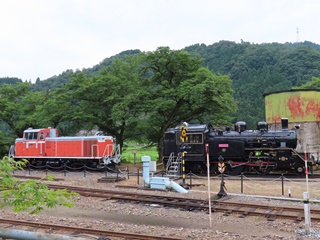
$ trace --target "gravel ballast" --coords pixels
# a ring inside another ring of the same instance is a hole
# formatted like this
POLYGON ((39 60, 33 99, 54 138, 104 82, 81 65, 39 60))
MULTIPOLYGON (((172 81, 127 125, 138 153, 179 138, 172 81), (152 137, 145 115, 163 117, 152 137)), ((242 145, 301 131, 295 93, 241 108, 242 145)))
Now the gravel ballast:
MULTIPOLYGON (((209 213, 200 211, 186 211, 170 208, 165 208, 156 204, 140 204, 136 203, 87 197, 77 197, 76 204, 73 208, 58 207, 54 209, 47 209, 37 215, 29 215, 27 212, 17 213, 12 212, 11 209, 1 209, 1 218, 21 220, 26 220, 38 222, 97 229, 164 236, 178 237, 184 239, 198 239, 202 240, 209 239, 282 239, 320 239, 319 228, 320 230, 320 223, 312 223, 312 230, 310 235, 306 235, 304 222, 295 222, 290 220, 278 219, 270 221, 261 216, 249 216, 242 218, 236 214, 225 215, 224 213, 214 212, 211 217, 212 226, 210 227, 209 213)), ((102 176, 92 174, 84 178, 81 174, 68 174, 63 181, 54 182, 56 184, 115 190, 118 184, 131 186, 137 184, 135 179, 125 180, 120 183, 98 183, 98 179, 102 176)), ((270 205, 299 206, 303 207, 303 203, 299 202, 291 202, 268 198, 256 197, 238 194, 233 195, 230 193, 228 200, 234 202, 238 201, 242 202, 266 204, 270 205)), ((186 194, 182 194, 170 191, 160 191, 150 190, 153 194, 190 197, 208 199, 208 193, 202 189, 193 188, 186 194)), ((130 191, 145 192, 145 190, 121 187, 120 191, 130 191)), ((318 204, 315 204, 311 207, 318 208, 318 204)), ((87 237, 92 240, 92 235, 87 237)), ((47 231, 52 233, 52 229, 47 231)), ((217 194, 214 191, 212 195, 217 194)), ((57 177, 61 178, 61 174, 57 177)))

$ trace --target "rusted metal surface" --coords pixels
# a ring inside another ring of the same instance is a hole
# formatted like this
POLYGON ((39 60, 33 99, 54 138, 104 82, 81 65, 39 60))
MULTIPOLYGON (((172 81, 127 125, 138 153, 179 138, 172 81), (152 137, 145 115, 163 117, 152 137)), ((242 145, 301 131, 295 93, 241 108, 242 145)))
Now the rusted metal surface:
POLYGON ((319 160, 320 146, 320 90, 306 89, 304 90, 292 90, 275 92, 264 94, 265 100, 266 116, 266 120, 270 127, 270 129, 281 129, 281 118, 288 118, 289 122, 289 129, 293 129, 296 126, 301 126, 297 132, 298 134, 298 145, 296 149, 299 152, 307 152, 309 158, 319 160))
POLYGON ((290 122, 320 122, 320 90, 292 90, 288 91, 275 92, 266 94, 265 95, 266 120, 268 124, 272 124, 276 122, 280 123, 282 117, 288 118, 290 122))

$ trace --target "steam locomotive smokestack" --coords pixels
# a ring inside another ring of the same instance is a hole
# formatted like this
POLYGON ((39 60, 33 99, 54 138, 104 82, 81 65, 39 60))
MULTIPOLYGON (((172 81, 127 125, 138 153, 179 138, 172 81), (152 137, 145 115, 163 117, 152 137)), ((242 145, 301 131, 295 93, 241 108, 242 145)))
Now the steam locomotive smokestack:
POLYGON ((282 118, 281 120, 282 126, 282 130, 287 130, 288 128, 288 118, 282 118))

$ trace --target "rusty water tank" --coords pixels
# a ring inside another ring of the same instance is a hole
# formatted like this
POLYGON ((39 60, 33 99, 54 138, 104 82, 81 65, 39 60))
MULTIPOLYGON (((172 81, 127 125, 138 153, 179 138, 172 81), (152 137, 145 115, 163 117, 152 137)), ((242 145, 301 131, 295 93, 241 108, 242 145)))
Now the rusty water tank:
POLYGON ((281 129, 281 118, 288 118, 288 129, 300 128, 297 130, 299 142, 296 150, 300 153, 305 151, 311 154, 315 159, 319 159, 320 147, 320 90, 312 89, 296 89, 292 90, 280 91, 267 93, 263 95, 265 98, 265 105, 266 121, 269 125, 269 129, 281 129))

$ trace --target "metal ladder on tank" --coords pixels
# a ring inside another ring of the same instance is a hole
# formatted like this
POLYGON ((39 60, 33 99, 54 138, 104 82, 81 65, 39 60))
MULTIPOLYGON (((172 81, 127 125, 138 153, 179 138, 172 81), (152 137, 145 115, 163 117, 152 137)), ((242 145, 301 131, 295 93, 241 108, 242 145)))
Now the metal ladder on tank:
POLYGON ((172 152, 169 157, 166 168, 166 175, 170 177, 176 177, 181 175, 181 164, 182 160, 181 153, 178 153, 178 156, 175 157, 173 152, 172 152))

